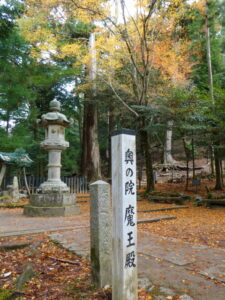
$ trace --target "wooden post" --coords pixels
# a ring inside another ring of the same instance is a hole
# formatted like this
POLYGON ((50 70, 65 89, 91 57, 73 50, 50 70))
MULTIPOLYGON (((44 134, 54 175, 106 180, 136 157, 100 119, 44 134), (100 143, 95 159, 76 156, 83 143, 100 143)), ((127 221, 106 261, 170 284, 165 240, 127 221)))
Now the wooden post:
POLYGON ((30 190, 27 182, 26 171, 25 167, 23 167, 23 171, 24 179, 25 186, 28 194, 30 197, 30 190))
POLYGON ((137 245, 137 237, 136 202, 136 161, 135 132, 127 129, 122 129, 113 133, 112 140, 112 206, 113 210, 112 227, 113 246, 112 261, 112 300, 137 300, 137 253, 136 249, 137 245))
POLYGON ((0 175, 0 187, 3 181, 6 170, 6 164, 2 164, 0 175))

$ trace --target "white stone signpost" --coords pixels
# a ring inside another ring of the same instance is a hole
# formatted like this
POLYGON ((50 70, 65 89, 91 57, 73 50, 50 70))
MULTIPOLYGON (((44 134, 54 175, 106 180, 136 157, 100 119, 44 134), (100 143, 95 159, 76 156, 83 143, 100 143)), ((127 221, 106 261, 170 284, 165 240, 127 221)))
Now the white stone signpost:
POLYGON ((113 211, 112 228, 113 247, 112 260, 112 300, 137 300, 137 232, 136 203, 136 144, 135 132, 127 129, 122 129, 113 133, 112 140, 112 207, 113 211))

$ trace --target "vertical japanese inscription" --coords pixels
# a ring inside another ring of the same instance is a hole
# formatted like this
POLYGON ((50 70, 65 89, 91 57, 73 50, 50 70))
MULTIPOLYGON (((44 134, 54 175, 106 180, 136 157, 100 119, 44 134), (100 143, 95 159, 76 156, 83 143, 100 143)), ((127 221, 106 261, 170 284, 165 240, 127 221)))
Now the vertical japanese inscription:
POLYGON ((112 197, 113 219, 113 246, 112 281, 112 300, 137 300, 137 260, 136 243, 137 238, 136 227, 137 223, 136 218, 136 166, 135 133, 129 130, 122 130, 112 135, 112 197))
POLYGON ((131 196, 135 196, 135 189, 136 191, 135 185, 136 185, 134 173, 134 153, 128 148, 125 152, 125 185, 124 190, 125 196, 130 196, 127 200, 127 206, 125 209, 125 216, 124 220, 125 224, 128 228, 127 234, 126 247, 129 248, 129 252, 126 253, 125 264, 125 268, 135 268, 136 266, 136 252, 134 247, 136 246, 134 237, 135 231, 134 233, 135 227, 135 214, 136 214, 134 205, 132 205, 133 200, 131 196))

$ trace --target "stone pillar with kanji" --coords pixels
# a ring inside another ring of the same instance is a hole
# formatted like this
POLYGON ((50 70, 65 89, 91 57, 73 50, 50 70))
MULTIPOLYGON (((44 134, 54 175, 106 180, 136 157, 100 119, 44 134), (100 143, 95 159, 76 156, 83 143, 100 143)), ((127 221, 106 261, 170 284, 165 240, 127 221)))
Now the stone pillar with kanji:
POLYGON ((135 141, 136 139, 134 131, 123 129, 114 132, 112 138, 112 239, 113 241, 112 248, 112 300, 137 300, 137 228, 136 205, 136 150, 135 141))

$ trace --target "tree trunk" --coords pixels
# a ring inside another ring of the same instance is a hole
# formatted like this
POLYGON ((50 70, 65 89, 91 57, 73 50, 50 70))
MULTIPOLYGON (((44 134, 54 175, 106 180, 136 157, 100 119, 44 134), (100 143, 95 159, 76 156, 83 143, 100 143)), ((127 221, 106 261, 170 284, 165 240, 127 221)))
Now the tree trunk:
POLYGON ((223 160, 220 160, 220 164, 221 174, 222 186, 224 186, 223 173, 223 160))
POLYGON ((208 71, 209 85, 210 95, 213 111, 215 108, 214 94, 213 77, 212 68, 211 53, 210 36, 210 30, 208 20, 208 12, 209 8, 208 5, 208 1, 206 0, 206 9, 205 24, 206 42, 207 59, 208 71))
POLYGON ((10 124, 10 113, 7 109, 6 116, 6 130, 7 134, 9 134, 10 124))
POLYGON ((6 164, 3 164, 1 168, 0 177, 0 188, 1 186, 5 175, 6 169, 6 164))
POLYGON ((82 174, 87 176, 89 182, 96 180, 101 178, 100 161, 99 145, 98 138, 98 132, 97 111, 97 107, 96 103, 89 103, 85 105, 85 110, 83 130, 83 134, 82 157, 82 168, 81 170, 82 174))
POLYGON ((146 192, 148 193, 154 190, 154 182, 153 165, 152 156, 150 140, 148 132, 146 130, 142 130, 141 135, 142 139, 142 143, 145 154, 146 170, 146 175, 147 183, 146 192))
POLYGON ((189 185, 189 163, 190 155, 188 147, 187 148, 185 138, 181 139, 183 140, 183 144, 185 152, 186 158, 186 184, 185 189, 187 192, 189 185))
POLYGON ((215 190, 222 190, 223 188, 223 184, 221 170, 220 162, 219 151, 218 149, 214 149, 215 159, 215 167, 216 177, 216 181, 215 190))
POLYGON ((94 33, 91 33, 89 41, 89 45, 91 57, 89 73, 89 77, 92 84, 91 90, 92 94, 88 96, 89 102, 84 104, 83 134, 82 153, 82 164, 81 171, 83 175, 87 175, 89 183, 90 182, 101 178, 100 159, 100 155, 98 137, 98 112, 96 100, 95 101, 96 95, 96 86, 94 81, 96 77, 96 59, 95 42, 95 38, 94 33))
POLYGON ((111 160, 112 156, 111 151, 111 135, 113 131, 114 129, 115 131, 115 119, 114 108, 112 104, 111 103, 109 108, 108 115, 108 175, 109 179, 111 176, 111 160))
MULTIPOLYGON (((194 141, 193 137, 191 141, 192 145, 192 162, 193 176, 193 180, 195 177, 195 160, 194 145, 194 141)), ((193 132, 192 130, 192 134, 193 136, 193 132)))
POLYGON ((171 120, 170 119, 167 123, 166 135, 165 136, 164 153, 164 163, 165 165, 169 164, 173 164, 177 162, 173 159, 171 151, 172 151, 172 133, 173 121, 171 120))
MULTIPOLYGON (((206 43, 207 59, 208 71, 209 85, 210 95, 212 106, 212 110, 215 114, 215 108, 214 91, 213 76, 212 67, 211 54, 210 35, 210 29, 208 20, 209 2, 206 0, 206 10, 205 23, 206 43)), ((220 164, 219 151, 218 149, 214 149, 215 161, 215 166, 216 182, 215 189, 217 190, 221 190, 223 186, 222 182, 222 178, 220 164)), ((218 146, 218 145, 219 144, 215 145, 218 146)))
POLYGON ((186 162, 186 184, 185 189, 187 192, 189 185, 189 160, 187 157, 186 162))
POLYGON ((26 171, 25 167, 23 167, 23 171, 25 186, 28 194, 30 197, 30 190, 27 182, 26 171))
POLYGON ((77 107, 77 111, 79 115, 78 122, 79 138, 80 145, 82 145, 82 139, 83 135, 82 137, 83 131, 82 132, 83 121, 83 112, 84 114, 83 109, 81 103, 82 101, 83 99, 84 98, 79 95, 77 95, 78 101, 77 107), (81 99, 82 97, 82 100, 81 99))
POLYGON ((87 176, 87 168, 86 170, 87 164, 87 103, 84 102, 83 117, 82 135, 81 153, 80 170, 80 174, 84 176, 87 176))
POLYGON ((215 174, 214 165, 214 149, 212 145, 210 147, 210 159, 211 171, 211 175, 214 175, 215 174))

